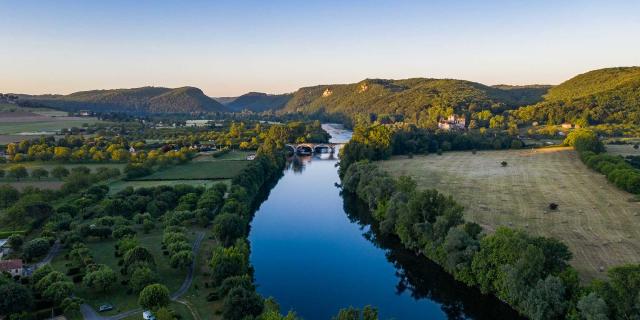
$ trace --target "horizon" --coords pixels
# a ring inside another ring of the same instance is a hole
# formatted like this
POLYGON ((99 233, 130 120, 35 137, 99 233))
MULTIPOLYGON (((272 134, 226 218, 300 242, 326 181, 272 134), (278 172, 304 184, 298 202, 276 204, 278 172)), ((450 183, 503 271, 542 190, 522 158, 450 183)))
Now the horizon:
POLYGON ((395 79, 414 78, 441 78, 467 80, 488 85, 556 85, 576 75, 600 68, 640 65, 640 44, 632 40, 640 24, 634 13, 640 11, 640 3, 617 1, 510 3, 506 1, 448 3, 444 1, 390 3, 379 1, 342 3, 337 1, 310 2, 298 5, 290 1, 279 1, 267 4, 255 1, 240 3, 227 2, 207 3, 199 1, 186 4, 164 1, 90 3, 68 0, 54 3, 41 3, 26 1, 4 1, 0 6, 6 17, 0 23, 0 35, 9 44, 0 50, 0 69, 5 77, 0 78, 0 91, 25 94, 67 94, 80 91, 152 86, 173 88, 187 86, 197 87, 210 97, 234 97, 250 92, 275 94, 290 93, 302 87, 329 84, 353 83, 369 78, 395 79))

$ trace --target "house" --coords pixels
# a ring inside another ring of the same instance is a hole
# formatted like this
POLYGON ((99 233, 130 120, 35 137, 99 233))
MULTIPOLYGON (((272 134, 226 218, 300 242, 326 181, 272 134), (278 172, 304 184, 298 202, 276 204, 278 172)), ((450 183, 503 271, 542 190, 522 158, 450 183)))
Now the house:
POLYGON ((465 116, 459 117, 456 115, 451 115, 446 119, 442 118, 438 123, 438 128, 444 130, 464 130, 466 126, 466 120, 465 116))
POLYGON ((254 160, 255 160, 256 156, 255 154, 251 154, 247 156, 246 159, 247 160, 251 160, 249 161, 254 160))
POLYGON ((136 154, 136 150, 132 145, 129 149, 129 153, 134 154, 136 154))
POLYGON ((0 272, 7 272, 13 276, 22 276, 23 272, 23 263, 21 259, 13 259, 11 260, 0 260, 0 272))
POLYGON ((0 260, 5 256, 9 254, 11 250, 10 245, 9 247, 8 239, 0 239, 0 260))
POLYGON ((209 125, 212 121, 210 120, 186 120, 185 125, 187 127, 205 127, 209 125))
POLYGON ((561 124, 561 127, 564 129, 569 129, 573 128, 573 125, 569 123, 565 123, 561 124))

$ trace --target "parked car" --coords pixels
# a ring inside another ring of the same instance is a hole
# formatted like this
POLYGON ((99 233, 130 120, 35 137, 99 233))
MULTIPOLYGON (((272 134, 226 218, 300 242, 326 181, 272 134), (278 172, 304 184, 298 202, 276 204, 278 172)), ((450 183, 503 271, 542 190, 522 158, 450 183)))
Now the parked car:
POLYGON ((147 310, 143 312, 143 319, 146 320, 156 320, 155 316, 153 315, 151 311, 147 310))
POLYGON ((110 304, 106 303, 99 306, 99 312, 104 312, 108 311, 113 310, 113 306, 110 304))

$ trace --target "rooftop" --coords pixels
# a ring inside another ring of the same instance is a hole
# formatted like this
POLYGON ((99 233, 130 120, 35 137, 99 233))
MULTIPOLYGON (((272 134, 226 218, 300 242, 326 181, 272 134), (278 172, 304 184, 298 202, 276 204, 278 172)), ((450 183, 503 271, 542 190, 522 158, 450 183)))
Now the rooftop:
POLYGON ((19 269, 23 267, 23 261, 20 259, 13 259, 11 260, 0 260, 0 271, 7 271, 17 269, 19 269))

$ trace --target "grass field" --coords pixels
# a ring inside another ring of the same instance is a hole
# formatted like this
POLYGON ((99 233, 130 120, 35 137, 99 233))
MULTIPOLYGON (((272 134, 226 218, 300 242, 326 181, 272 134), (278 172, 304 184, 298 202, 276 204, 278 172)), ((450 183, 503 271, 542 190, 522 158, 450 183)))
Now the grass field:
POLYGON ((254 151, 233 150, 215 159, 211 154, 201 154, 192 160, 196 162, 207 161, 231 160, 246 160, 247 156, 257 153, 254 151))
POLYGON ((188 185, 197 186, 210 187, 218 183, 224 183, 230 186, 231 180, 229 179, 222 179, 218 180, 160 180, 138 181, 125 181, 121 180, 112 182, 108 185, 110 189, 110 193, 116 193, 122 190, 127 187, 131 186, 135 189, 143 187, 149 188, 163 185, 174 186, 180 184, 184 184, 188 185))
POLYGON ((27 187, 33 187, 41 189, 56 190, 60 189, 64 183, 58 180, 52 179, 44 179, 40 180, 34 179, 30 179, 18 181, 13 180, 4 178, 5 179, 0 179, 0 185, 7 184, 15 188, 20 191, 27 187))
POLYGON ((568 148, 549 148, 534 150, 481 151, 474 155, 470 152, 447 152, 442 155, 416 156, 411 160, 404 157, 381 162, 379 166, 395 175, 408 175, 413 177, 422 188, 434 188, 451 195, 465 207, 465 217, 482 225, 489 232, 502 225, 522 229, 532 234, 550 236, 561 240, 569 246, 574 255, 571 263, 579 272, 583 280, 606 277, 605 272, 600 272, 601 267, 605 270, 617 265, 640 262, 640 203, 630 201, 632 195, 618 189, 607 181, 605 177, 587 168, 579 159, 575 151, 568 148), (552 202, 560 204, 558 211, 548 211, 548 205, 552 202), (508 167, 501 167, 500 161, 508 161, 508 167))
POLYGON ((142 177, 136 180, 140 181, 147 180, 200 180, 223 179, 230 179, 236 176, 250 162, 246 161, 226 160, 220 160, 216 161, 193 161, 186 164, 173 166, 163 170, 158 171, 148 176, 142 177))
POLYGON ((634 150, 633 145, 629 144, 621 145, 617 145, 609 144, 611 145, 606 145, 606 149, 608 153, 616 155, 627 156, 629 155, 640 156, 640 149, 635 149, 634 150))
MULTIPOLYGON (((81 127, 85 124, 91 124, 99 121, 95 118, 85 118, 81 119, 72 119, 66 120, 64 119, 32 122, 0 122, 0 134, 11 135, 21 133, 35 133, 36 135, 39 133, 52 133, 65 128, 77 127, 81 127)), ((28 139, 28 136, 24 137, 28 139)))

